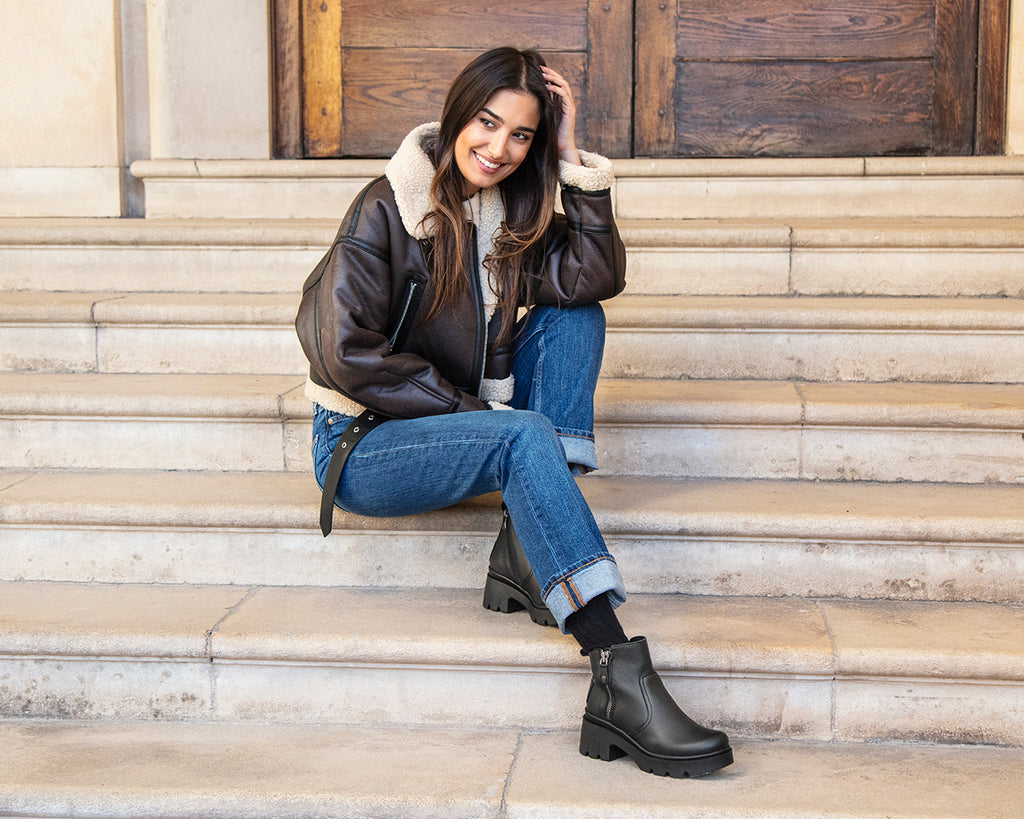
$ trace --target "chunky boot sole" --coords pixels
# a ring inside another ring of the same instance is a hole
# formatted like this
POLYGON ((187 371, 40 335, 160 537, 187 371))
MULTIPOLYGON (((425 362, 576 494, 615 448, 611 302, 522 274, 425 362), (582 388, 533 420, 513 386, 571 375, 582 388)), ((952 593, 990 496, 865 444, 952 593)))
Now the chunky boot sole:
POLYGON ((734 763, 733 752, 729 747, 715 753, 691 757, 669 757, 650 754, 610 724, 599 724, 588 715, 583 718, 580 741, 580 753, 591 758, 609 761, 628 755, 642 770, 656 775, 677 778, 701 777, 734 763))
POLYGON ((487 609, 504 613, 509 613, 523 610, 527 611, 534 622, 543 626, 556 626, 557 622, 546 607, 538 607, 532 603, 528 594, 517 585, 506 579, 493 574, 489 572, 485 583, 483 605, 487 609))

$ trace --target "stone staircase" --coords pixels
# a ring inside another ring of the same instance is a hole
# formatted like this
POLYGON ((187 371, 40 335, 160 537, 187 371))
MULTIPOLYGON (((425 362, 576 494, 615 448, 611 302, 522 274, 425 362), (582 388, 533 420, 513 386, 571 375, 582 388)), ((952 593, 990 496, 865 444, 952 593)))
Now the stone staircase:
POLYGON ((690 713, 735 737, 736 765, 691 783, 646 776, 627 760, 600 764, 575 751, 588 674, 570 638, 480 606, 486 559, 500 516, 495 496, 415 518, 363 519, 338 513, 331 538, 319 537, 302 360, 291 326, 301 281, 329 243, 348 198, 382 167, 380 162, 143 162, 132 168, 146 183, 146 220, 0 220, 0 817, 577 816, 1018 817, 1024 797, 1024 206, 1024 160, 948 159, 620 161, 616 204, 630 257, 628 293, 607 304, 609 335, 596 412, 602 471, 580 482, 633 594, 621 613, 627 632, 647 634, 667 685, 690 713))

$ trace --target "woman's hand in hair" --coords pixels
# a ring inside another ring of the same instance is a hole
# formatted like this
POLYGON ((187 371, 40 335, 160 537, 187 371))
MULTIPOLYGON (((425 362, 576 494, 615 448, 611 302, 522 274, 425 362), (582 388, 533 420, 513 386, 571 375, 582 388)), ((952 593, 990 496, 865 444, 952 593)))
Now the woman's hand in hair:
POLYGON ((557 137, 560 158, 566 162, 578 165, 582 164, 575 142, 575 126, 576 108, 571 89, 567 81, 557 72, 548 66, 542 66, 542 72, 549 88, 562 105, 562 117, 557 137))

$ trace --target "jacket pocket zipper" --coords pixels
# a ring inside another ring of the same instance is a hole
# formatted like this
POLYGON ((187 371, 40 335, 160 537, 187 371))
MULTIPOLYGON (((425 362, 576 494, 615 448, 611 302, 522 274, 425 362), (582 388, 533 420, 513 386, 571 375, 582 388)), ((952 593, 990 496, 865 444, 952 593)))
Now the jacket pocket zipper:
POLYGON ((394 330, 389 339, 389 351, 394 352, 399 352, 407 337, 419 302, 421 283, 414 279, 408 279, 401 312, 394 330))

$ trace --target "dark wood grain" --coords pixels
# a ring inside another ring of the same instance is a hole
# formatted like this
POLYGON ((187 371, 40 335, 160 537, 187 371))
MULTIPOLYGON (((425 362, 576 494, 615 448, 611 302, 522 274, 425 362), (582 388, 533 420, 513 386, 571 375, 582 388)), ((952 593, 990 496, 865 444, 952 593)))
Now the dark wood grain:
POLYGON ((762 0, 758 2, 738 2, 734 0, 691 0, 679 5, 677 50, 684 59, 812 59, 855 58, 904 59, 930 57, 934 47, 934 0, 762 0))
POLYGON ((676 97, 675 40, 678 13, 677 3, 654 0, 636 0, 635 10, 636 18, 636 81, 634 107, 634 155, 639 156, 672 156, 675 152, 675 103, 676 97))
POLYGON ((272 105, 273 119, 273 154, 275 158, 300 158, 303 152, 302 137, 302 106, 301 29, 300 0, 272 0, 271 8, 272 30, 272 105))
POLYGON ((581 103, 579 119, 583 126, 577 129, 581 147, 615 158, 631 157, 632 144, 633 46, 633 12, 632 3, 609 0, 589 0, 587 29, 589 33, 588 57, 583 86, 573 89, 581 103))
POLYGON ((515 2, 483 4, 478 0, 408 0, 398 3, 379 0, 346 0, 342 35, 344 48, 467 48, 483 51, 493 47, 506 45, 544 50, 585 50, 587 46, 587 0, 519 0, 515 2))
POLYGON ((977 93, 975 153, 990 155, 1001 154, 1005 151, 1009 44, 1009 0, 982 0, 979 11, 978 52, 978 78, 977 93))
POLYGON ((930 139, 931 67, 927 60, 890 62, 786 63, 680 63, 677 81, 676 122, 676 154, 691 156, 836 156, 870 154, 919 153, 928 148, 930 139))
POLYGON ((933 136, 931 152, 937 155, 968 155, 973 153, 975 120, 977 42, 977 0, 936 0, 937 38, 935 60, 935 95, 933 109, 933 136))

